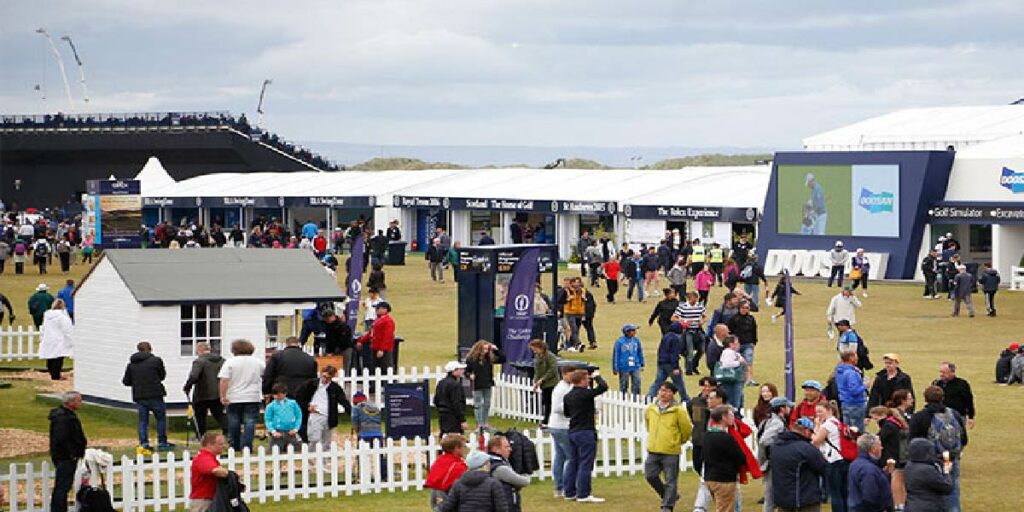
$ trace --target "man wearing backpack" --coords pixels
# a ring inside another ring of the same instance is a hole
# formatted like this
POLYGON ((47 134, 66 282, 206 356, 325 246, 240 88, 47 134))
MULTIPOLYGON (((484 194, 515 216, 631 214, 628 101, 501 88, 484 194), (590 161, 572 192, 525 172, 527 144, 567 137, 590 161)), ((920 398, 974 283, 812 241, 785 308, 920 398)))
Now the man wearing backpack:
POLYGON ((935 447, 936 456, 952 462, 952 468, 949 475, 953 483, 953 492, 946 497, 946 511, 960 512, 960 456, 968 441, 966 425, 960 413, 944 404, 945 394, 940 386, 932 385, 925 390, 924 395, 926 407, 912 416, 909 425, 909 439, 924 438, 932 442, 935 447))
POLYGON ((835 379, 839 394, 839 400, 841 404, 842 418, 843 422, 852 427, 856 427, 859 432, 864 432, 864 426, 866 414, 866 395, 867 391, 861 371, 857 366, 857 352, 841 352, 841 362, 836 368, 836 375, 835 379))
POLYGON ((943 362, 939 368, 939 379, 935 380, 932 384, 941 388, 944 393, 944 403, 965 418, 967 428, 974 429, 975 406, 970 384, 964 379, 956 376, 956 365, 951 362, 943 362))
POLYGON ((759 291, 760 293, 759 281, 764 283, 766 288, 768 285, 763 268, 758 261, 758 256, 755 254, 750 254, 749 259, 740 272, 740 279, 744 284, 744 290, 749 296, 753 306, 752 310, 756 312, 759 308, 759 291))
POLYGON ((490 475, 499 481, 505 490, 510 512, 521 512, 523 509, 522 505, 521 490, 530 483, 530 477, 517 473, 510 463, 509 458, 512 453, 512 448, 508 438, 501 435, 495 435, 488 440, 487 447, 487 453, 490 458, 490 475))

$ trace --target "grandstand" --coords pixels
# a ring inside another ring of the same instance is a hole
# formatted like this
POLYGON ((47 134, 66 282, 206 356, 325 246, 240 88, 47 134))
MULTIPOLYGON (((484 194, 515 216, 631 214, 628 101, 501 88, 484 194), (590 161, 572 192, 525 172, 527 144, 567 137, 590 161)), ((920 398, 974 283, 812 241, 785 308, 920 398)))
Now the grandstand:
POLYGON ((227 112, 150 112, 152 113, 22 115, 0 116, 0 197, 8 206, 45 208, 77 203, 88 179, 100 179, 109 177, 128 178, 134 176, 151 155, 158 157, 172 177, 179 180, 206 174, 224 172, 249 172, 336 171, 340 168, 328 160, 278 136, 251 126, 243 115, 237 117, 227 112))

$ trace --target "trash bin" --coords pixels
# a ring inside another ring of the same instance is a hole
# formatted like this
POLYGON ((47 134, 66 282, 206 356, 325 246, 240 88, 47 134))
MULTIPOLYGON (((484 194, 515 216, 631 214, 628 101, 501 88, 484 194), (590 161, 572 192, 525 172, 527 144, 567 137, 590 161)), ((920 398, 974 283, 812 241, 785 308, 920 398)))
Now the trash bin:
POLYGON ((389 241, 386 257, 386 265, 405 265, 405 251, 407 242, 401 241, 389 241))
MULTIPOLYGON (((363 344, 362 351, 353 350, 355 359, 353 369, 359 371, 365 368, 372 372, 374 368, 373 366, 374 356, 369 342, 363 344)), ((398 368, 401 342, 404 342, 404 338, 395 336, 394 340, 393 361, 392 367, 397 374, 398 368)), ((354 340, 358 339, 363 333, 357 333, 353 337, 354 340)))

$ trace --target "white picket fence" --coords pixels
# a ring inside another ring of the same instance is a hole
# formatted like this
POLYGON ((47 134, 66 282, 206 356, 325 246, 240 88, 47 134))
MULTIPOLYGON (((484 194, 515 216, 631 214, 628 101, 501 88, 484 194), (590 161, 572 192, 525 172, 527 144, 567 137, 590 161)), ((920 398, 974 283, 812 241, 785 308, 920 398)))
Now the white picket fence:
POLYGON ((0 328, 0 361, 5 361, 35 359, 38 357, 39 333, 34 327, 10 326, 7 328, 0 328))

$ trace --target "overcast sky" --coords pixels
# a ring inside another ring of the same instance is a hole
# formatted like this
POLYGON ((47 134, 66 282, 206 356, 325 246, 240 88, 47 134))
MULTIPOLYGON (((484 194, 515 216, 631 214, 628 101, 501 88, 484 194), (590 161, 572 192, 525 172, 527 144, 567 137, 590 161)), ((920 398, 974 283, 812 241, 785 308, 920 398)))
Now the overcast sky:
POLYGON ((45 84, 48 110, 68 110, 56 64, 37 28, 46 26, 55 38, 70 33, 84 61, 92 102, 83 106, 76 65, 67 46, 58 39, 79 111, 232 110, 253 116, 262 79, 273 78, 265 104, 267 127, 290 139, 382 144, 656 146, 713 146, 795 148, 805 136, 896 109, 917 106, 1003 104, 1024 95, 1024 9, 1018 1, 977 0, 904 2, 728 1, 517 0, 513 1, 172 1, 7 1, 0 4, 0 113, 39 113, 45 108, 33 85, 45 84))

